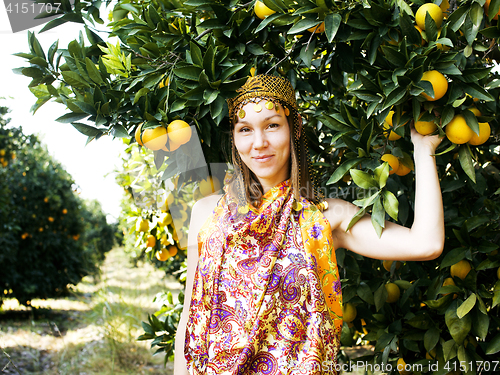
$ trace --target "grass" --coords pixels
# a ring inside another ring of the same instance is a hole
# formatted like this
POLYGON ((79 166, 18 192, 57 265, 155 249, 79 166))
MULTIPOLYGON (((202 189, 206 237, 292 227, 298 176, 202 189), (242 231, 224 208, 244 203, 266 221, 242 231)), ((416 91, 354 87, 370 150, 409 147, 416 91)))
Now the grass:
POLYGON ((36 307, 36 312, 19 305, 15 300, 6 300, 0 311, 0 373, 5 374, 39 375, 116 374, 171 374, 171 364, 165 369, 162 356, 154 357, 149 347, 149 343, 137 341, 137 337, 143 333, 141 322, 147 320, 148 313, 152 313, 161 307, 153 302, 155 295, 168 290, 177 293, 180 286, 171 279, 165 280, 163 272, 156 269, 148 262, 137 267, 131 266, 121 248, 116 248, 109 253, 102 267, 100 280, 88 276, 74 288, 71 296, 66 298, 45 300, 32 300, 32 306, 36 307))

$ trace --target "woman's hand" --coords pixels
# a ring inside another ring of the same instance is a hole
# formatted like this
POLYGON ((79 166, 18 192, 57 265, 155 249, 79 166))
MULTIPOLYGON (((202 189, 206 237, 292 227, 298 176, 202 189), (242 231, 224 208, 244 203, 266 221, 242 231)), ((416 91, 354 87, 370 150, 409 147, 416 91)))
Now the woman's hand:
POLYGON ((416 151, 423 148, 428 148, 432 155, 434 154, 436 149, 442 141, 444 137, 440 137, 439 135, 422 135, 416 131, 412 125, 411 132, 411 139, 414 146, 414 150, 416 151))

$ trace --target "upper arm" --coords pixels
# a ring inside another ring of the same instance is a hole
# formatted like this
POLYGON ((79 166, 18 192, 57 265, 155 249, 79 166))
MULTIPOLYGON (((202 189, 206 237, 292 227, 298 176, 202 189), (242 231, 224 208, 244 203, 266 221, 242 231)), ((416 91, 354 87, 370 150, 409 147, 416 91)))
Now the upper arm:
POLYGON ((192 210, 188 236, 187 259, 187 265, 186 284, 184 304, 184 312, 187 313, 189 309, 195 274, 198 262, 198 241, 197 239, 199 231, 207 219, 212 213, 217 204, 217 203, 221 196, 219 195, 211 195, 196 202, 192 210))
POLYGON ((324 211, 325 216, 329 221, 332 228, 332 234, 335 247, 341 247, 352 251, 364 256, 376 259, 389 260, 424 260, 433 258, 427 254, 422 243, 426 238, 417 238, 411 232, 410 228, 405 227, 395 223, 386 221, 382 234, 379 238, 372 224, 370 215, 366 214, 355 224, 354 224, 348 232, 347 229, 353 217, 360 209, 351 203, 340 199, 328 199, 329 206, 328 210, 324 211))

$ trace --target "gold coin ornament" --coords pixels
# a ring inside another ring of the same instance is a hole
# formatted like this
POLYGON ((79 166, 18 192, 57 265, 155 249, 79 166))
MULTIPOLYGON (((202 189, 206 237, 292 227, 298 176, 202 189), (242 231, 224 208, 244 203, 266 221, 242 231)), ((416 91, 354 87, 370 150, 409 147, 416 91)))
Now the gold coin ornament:
POLYGON ((296 201, 294 201, 293 204, 292 208, 296 211, 301 211, 303 207, 303 206, 300 202, 296 201))
POLYGON ((255 104, 253 108, 256 113, 260 113, 262 110, 262 106, 259 104, 255 104))
POLYGON ((238 113, 238 117, 242 119, 244 118, 246 114, 244 110, 242 108, 238 113))
POLYGON ((276 113, 280 113, 280 109, 279 106, 276 105, 275 107, 276 113))
POLYGON ((265 106, 268 110, 272 110, 274 107, 274 103, 269 101, 267 102, 266 102, 265 106))
POLYGON ((290 110, 287 108, 285 108, 285 115, 288 116, 290 115, 290 110))
POLYGON ((323 212, 323 211, 327 210, 329 206, 328 207, 328 203, 327 201, 323 201, 317 204, 318 209, 323 212))

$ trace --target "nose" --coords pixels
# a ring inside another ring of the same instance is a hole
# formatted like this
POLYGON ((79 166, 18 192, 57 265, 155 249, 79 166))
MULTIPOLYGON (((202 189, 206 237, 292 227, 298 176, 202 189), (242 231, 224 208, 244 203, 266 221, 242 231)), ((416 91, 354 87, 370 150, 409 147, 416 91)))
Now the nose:
POLYGON ((255 149, 259 149, 267 147, 268 143, 265 133, 261 131, 257 131, 254 133, 253 148, 255 149))

